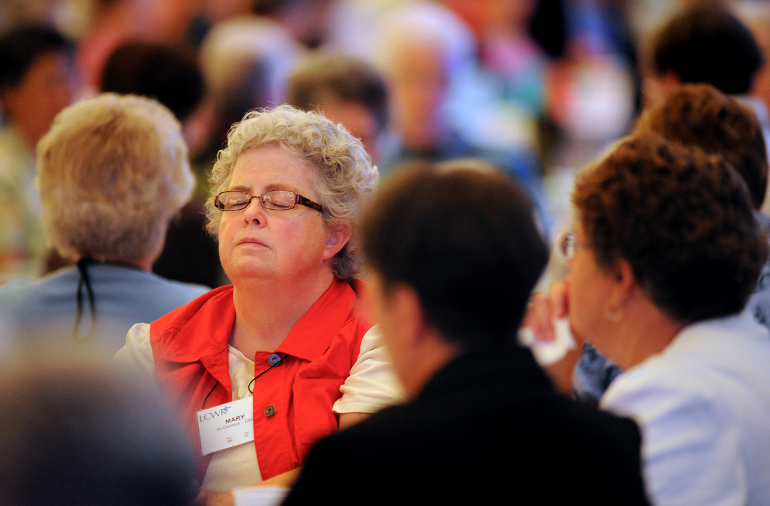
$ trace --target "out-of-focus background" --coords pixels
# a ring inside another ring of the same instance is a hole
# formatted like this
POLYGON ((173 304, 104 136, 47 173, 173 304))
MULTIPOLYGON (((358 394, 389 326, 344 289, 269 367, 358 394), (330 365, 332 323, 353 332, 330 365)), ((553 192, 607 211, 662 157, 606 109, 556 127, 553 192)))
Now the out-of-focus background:
MULTIPOLYGON (((10 141, 0 136, 0 282, 54 270, 63 260, 47 249, 38 222, 39 205, 34 187, 34 145, 62 106, 103 90, 123 92, 147 90, 172 109, 182 123, 198 179, 197 195, 170 229, 165 252, 155 267, 163 276, 215 286, 226 282, 218 266, 215 244, 202 233, 201 204, 206 194, 206 177, 231 125, 249 109, 287 102, 288 79, 308 58, 319 52, 350 55, 369 63, 388 83, 388 113, 379 118, 356 116, 348 109, 336 111, 330 102, 324 112, 363 139, 384 179, 397 164, 415 156, 435 158, 477 157, 495 163, 527 186, 538 205, 545 230, 552 235, 563 229, 574 172, 628 131, 645 100, 646 46, 653 31, 678 10, 701 1, 633 0, 327 0, 1 0, 0 33, 29 24, 49 25, 71 41, 73 50, 62 59, 41 62, 26 102, 11 111, 10 98, 1 100, 5 130, 15 121, 18 125, 10 141), (191 261, 183 265, 175 260, 181 255, 191 261)), ((770 46, 770 1, 727 2, 752 30, 763 49, 770 46)), ((770 101, 770 85, 763 68, 750 94, 770 101)))

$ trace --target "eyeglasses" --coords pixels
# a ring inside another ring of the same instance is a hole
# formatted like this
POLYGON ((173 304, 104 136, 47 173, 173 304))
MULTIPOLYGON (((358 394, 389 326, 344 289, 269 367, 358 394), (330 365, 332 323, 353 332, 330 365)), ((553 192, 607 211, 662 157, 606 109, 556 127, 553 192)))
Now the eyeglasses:
POLYGON ((264 208, 272 210, 286 210, 293 209, 296 204, 302 205, 322 212, 322 206, 302 196, 291 191, 283 190, 272 190, 260 195, 251 196, 247 193, 239 191, 225 191, 218 194, 215 198, 214 204, 217 209, 224 211, 235 211, 242 210, 248 207, 252 199, 258 198, 264 208))
POLYGON ((575 255, 576 250, 581 247, 587 247, 586 245, 580 244, 576 241, 575 233, 565 233, 562 237, 559 243, 560 250, 564 256, 568 261, 573 259, 575 255))

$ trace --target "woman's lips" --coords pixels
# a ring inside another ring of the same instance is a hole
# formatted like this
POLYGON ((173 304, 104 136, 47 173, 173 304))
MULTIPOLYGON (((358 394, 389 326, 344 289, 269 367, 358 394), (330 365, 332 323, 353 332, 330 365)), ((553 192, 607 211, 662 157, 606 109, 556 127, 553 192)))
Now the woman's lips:
POLYGON ((245 245, 256 246, 267 247, 267 245, 263 242, 257 239, 253 238, 245 238, 238 241, 237 245, 245 245))

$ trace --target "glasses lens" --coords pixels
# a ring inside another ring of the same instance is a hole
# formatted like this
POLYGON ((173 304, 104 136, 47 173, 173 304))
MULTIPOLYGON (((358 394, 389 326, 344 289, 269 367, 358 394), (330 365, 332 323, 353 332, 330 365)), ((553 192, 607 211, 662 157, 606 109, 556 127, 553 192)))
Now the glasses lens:
POLYGON ((568 261, 573 258, 575 250, 575 238, 573 233, 568 233, 564 235, 561 244, 562 253, 568 261))
POLYGON ((247 207, 250 201, 250 196, 246 193, 235 191, 225 191, 218 194, 215 203, 220 210, 229 211, 239 210, 247 207))
POLYGON ((288 191, 276 190, 274 191, 269 191, 262 195, 262 201, 265 208, 276 210, 286 210, 294 208, 296 200, 296 193, 288 191))

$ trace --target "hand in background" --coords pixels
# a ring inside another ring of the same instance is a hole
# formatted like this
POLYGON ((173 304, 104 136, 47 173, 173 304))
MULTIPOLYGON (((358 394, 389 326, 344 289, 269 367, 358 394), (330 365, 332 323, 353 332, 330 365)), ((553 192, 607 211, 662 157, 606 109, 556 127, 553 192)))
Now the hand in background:
MULTIPOLYGON (((569 312, 568 279, 552 283, 547 294, 542 293, 534 294, 528 307, 522 328, 528 328, 534 338, 535 344, 551 344, 557 341, 555 320, 567 318, 569 312)), ((571 381, 575 366, 580 356, 583 342, 579 339, 574 339, 574 346, 568 347, 565 354, 557 361, 541 364, 559 390, 568 395, 572 395, 572 385, 571 381)))
POLYGON ((568 280, 563 280, 552 283, 547 294, 541 293, 534 294, 527 309, 523 325, 531 330, 536 340, 546 343, 556 340, 554 320, 568 317, 568 280))

